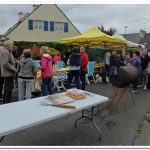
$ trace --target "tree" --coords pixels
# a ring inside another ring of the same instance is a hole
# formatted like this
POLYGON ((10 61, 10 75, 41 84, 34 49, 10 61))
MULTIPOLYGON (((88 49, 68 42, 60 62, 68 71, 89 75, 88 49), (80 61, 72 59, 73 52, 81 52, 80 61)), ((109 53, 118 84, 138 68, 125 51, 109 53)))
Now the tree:
POLYGON ((111 36, 117 32, 117 29, 116 29, 112 27, 108 30, 105 29, 103 25, 100 25, 102 26, 98 27, 99 30, 106 34, 111 36))

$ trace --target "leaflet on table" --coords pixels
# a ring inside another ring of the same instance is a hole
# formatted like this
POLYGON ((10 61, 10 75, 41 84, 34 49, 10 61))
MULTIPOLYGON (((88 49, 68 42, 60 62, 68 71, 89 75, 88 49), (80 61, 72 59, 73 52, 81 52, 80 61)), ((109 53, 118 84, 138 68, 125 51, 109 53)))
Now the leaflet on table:
POLYGON ((64 93, 61 93, 57 94, 49 95, 49 96, 45 98, 48 100, 53 102, 57 104, 64 104, 69 103, 74 101, 74 100, 66 96, 65 95, 64 93))
POLYGON ((89 96, 93 96, 95 95, 86 91, 81 90, 74 88, 72 89, 67 90, 67 94, 68 93, 75 96, 80 96, 85 95, 89 96))

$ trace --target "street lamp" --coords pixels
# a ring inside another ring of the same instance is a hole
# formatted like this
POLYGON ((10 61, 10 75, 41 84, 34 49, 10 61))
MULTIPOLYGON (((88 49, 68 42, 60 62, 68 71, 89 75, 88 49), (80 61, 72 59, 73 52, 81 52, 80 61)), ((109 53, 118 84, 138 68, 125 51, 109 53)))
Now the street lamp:
POLYGON ((126 25, 125 27, 125 33, 126 35, 126 31, 128 27, 126 25))

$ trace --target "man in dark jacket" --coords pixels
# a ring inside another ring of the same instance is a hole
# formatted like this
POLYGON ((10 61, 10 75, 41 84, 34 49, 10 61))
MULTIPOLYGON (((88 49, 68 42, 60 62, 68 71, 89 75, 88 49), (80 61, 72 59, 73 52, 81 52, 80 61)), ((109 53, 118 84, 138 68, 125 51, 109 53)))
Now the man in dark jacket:
POLYGON ((110 75, 114 76, 118 74, 118 70, 120 66, 120 57, 117 53, 116 55, 116 51, 114 50, 113 49, 110 57, 110 75))
POLYGON ((72 81, 75 76, 76 84, 77 88, 79 89, 81 88, 80 77, 80 69, 81 61, 82 61, 80 52, 78 47, 74 47, 72 50, 72 52, 68 59, 67 64, 68 65, 70 66, 70 70, 68 76, 68 82, 67 80, 68 84, 68 88, 71 88, 72 81))
POLYGON ((82 85, 82 90, 85 90, 85 82, 86 78, 87 70, 89 59, 87 53, 85 52, 85 48, 84 47, 80 47, 80 51, 82 59, 82 63, 80 67, 80 78, 82 85))
POLYGON ((15 67, 15 63, 14 58, 12 54, 13 46, 13 42, 10 40, 8 40, 4 42, 4 47, 0 54, 0 58, 1 62, 0 61, 1 67, 1 76, 5 77, 4 78, 4 95, 3 102, 6 103, 10 103, 11 101, 12 91, 14 83, 13 84, 14 80, 14 76, 16 72, 17 71, 15 67))

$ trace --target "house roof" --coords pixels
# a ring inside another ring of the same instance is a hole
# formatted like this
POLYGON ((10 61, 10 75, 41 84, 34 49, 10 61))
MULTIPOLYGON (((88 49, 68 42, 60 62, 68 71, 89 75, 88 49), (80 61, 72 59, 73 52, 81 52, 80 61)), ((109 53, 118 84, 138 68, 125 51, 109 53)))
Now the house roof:
POLYGON ((28 13, 20 20, 12 27, 8 29, 4 35, 5 37, 10 33, 18 26, 20 25, 18 24, 21 24, 29 15, 29 13, 28 13))
POLYGON ((131 42, 135 42, 139 44, 146 45, 146 48, 150 50, 150 33, 145 33, 144 38, 140 38, 139 33, 133 33, 131 34, 123 34, 123 38, 124 37, 128 40, 133 41, 131 42))
POLYGON ((140 39, 139 33, 134 33, 130 34, 122 34, 123 37, 128 40, 135 43, 139 43, 140 39))
MULTIPOLYGON (((31 13, 27 13, 22 19, 18 21, 15 25, 8 29, 4 35, 5 37, 9 34, 15 29, 26 19, 34 12, 41 6, 44 4, 41 4, 35 8, 31 13)), ((54 4, 61 12, 69 21, 75 28, 79 33, 80 35, 81 33, 80 32, 74 25, 70 20, 63 12, 56 4, 54 4)))
POLYGON ((146 44, 146 48, 149 49, 150 49, 150 33, 146 33, 148 34, 145 34, 144 39, 141 39, 140 42, 142 44, 146 44))

